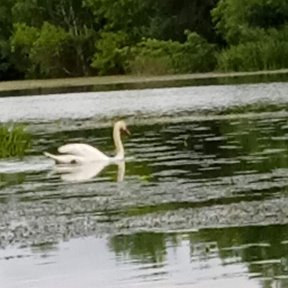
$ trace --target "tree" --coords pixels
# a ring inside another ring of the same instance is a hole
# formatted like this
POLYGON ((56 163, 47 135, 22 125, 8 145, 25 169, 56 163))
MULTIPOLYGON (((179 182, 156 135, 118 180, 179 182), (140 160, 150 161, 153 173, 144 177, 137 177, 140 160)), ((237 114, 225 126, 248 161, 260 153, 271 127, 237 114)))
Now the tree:
POLYGON ((266 31, 272 28, 281 29, 288 21, 288 2, 280 0, 220 0, 216 7, 212 11, 212 15, 217 31, 222 35, 229 45, 234 45, 248 41, 254 41, 256 37, 258 39, 262 38, 266 31))
POLYGON ((196 32, 209 40, 215 40, 215 35, 210 14, 210 10, 215 7, 218 0, 196 0, 192 1, 178 0, 160 0, 156 1, 150 0, 143 1, 139 0, 124 0, 120 1, 108 0, 84 0, 92 10, 97 21, 103 23, 105 30, 116 32, 121 31, 130 36, 132 42, 137 42, 143 38, 155 38, 161 40, 173 40, 183 42, 186 40, 184 33, 186 29, 196 32))
MULTIPOLYGON (((26 77, 49 77, 72 76, 88 75, 91 71, 90 65, 92 56, 94 51, 94 44, 96 35, 93 15, 87 7, 83 5, 83 1, 69 0, 36 0, 32 1, 28 0, 16 0, 13 6, 12 11, 13 21, 19 24, 14 31, 17 36, 12 35, 12 45, 15 45, 15 38, 19 38, 19 26, 24 25, 33 29, 37 29, 42 32, 39 35, 40 39, 36 42, 32 55, 28 55, 22 52, 20 53, 25 61, 29 58, 30 64, 30 69, 33 65, 33 73, 27 71, 26 77), (58 50, 54 53, 45 53, 39 52, 45 50, 44 45, 52 46, 58 50), (49 63, 54 65, 53 69, 50 64, 45 68, 43 63, 49 63), (56 65, 63 66, 62 69, 55 69, 56 65), (60 46, 56 45, 57 40, 61 42, 60 46), (49 37, 56 37, 53 42, 49 37), (66 32, 65 41, 62 38, 66 32), (59 55, 53 59, 55 53, 59 55), (47 57, 52 57, 49 61, 47 57), (48 27, 52 28, 49 31, 48 27), (53 31, 52 27, 56 28, 53 31), (64 45, 61 49, 59 47, 64 45)), ((14 55, 15 58, 19 58, 19 55, 14 55)), ((30 35, 26 34, 27 38, 30 35)))
POLYGON ((33 76, 31 59, 30 58, 31 51, 35 42, 39 36, 40 32, 38 28, 32 27, 22 23, 15 23, 14 26, 14 32, 10 39, 11 49, 13 60, 18 71, 24 75, 29 76, 29 75, 33 76))
POLYGON ((192 1, 178 0, 161 0, 157 1, 154 1, 155 11, 150 24, 150 37, 154 37, 163 40, 171 40, 183 42, 186 40, 184 33, 187 29, 195 32, 209 41, 216 41, 216 35, 214 30, 210 13, 211 9, 217 4, 218 0, 196 0, 192 1))
POLYGON ((11 11, 13 4, 14 0, 2 0, 0 3, 0 80, 7 80, 15 78, 21 76, 15 67, 12 59, 11 58, 9 39, 11 35, 13 28, 11 11))
POLYGON ((221 70, 234 71, 264 70, 273 69, 288 68, 288 61, 286 61, 288 54, 288 47, 287 43, 288 37, 288 3, 285 1, 277 0, 273 1, 269 0, 220 0, 217 6, 212 12, 213 18, 215 22, 218 32, 224 37, 228 44, 228 49, 223 50, 218 57, 218 66, 221 70))

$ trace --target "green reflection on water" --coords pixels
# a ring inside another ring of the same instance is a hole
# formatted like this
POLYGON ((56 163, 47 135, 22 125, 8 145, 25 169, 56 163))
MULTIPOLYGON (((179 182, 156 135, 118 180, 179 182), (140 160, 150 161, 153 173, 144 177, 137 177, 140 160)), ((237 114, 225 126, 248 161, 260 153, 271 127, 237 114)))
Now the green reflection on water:
POLYGON ((175 249, 184 245, 189 245, 190 263, 200 261, 208 264, 211 259, 216 258, 221 258, 223 266, 228 266, 237 263, 242 263, 248 268, 250 277, 263 277, 267 278, 263 283, 263 287, 272 287, 273 282, 286 283, 287 279, 277 279, 288 274, 288 225, 272 225, 270 226, 240 227, 219 229, 205 229, 197 232, 169 233, 140 233, 129 235, 114 236, 109 241, 109 247, 120 257, 134 259, 146 263, 156 263, 164 265, 168 265, 166 256, 169 249, 175 249))
POLYGON ((111 238, 109 242, 109 247, 118 255, 129 255, 129 257, 137 259, 146 262, 156 263, 160 262, 160 263, 164 261, 166 252, 165 245, 165 234, 147 233, 142 233, 144 234, 139 233, 139 234, 126 235, 122 235, 116 236, 111 238))
POLYGON ((26 177, 25 173, 7 173, 3 174, 0 174, 0 188, 1 188, 12 185, 23 183, 25 181, 25 177, 26 177))

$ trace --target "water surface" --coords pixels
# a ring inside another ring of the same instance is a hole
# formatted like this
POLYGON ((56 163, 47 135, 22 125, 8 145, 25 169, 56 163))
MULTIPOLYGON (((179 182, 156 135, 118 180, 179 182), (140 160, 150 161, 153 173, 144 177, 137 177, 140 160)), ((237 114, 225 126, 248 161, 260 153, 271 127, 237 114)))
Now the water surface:
POLYGON ((288 287, 288 204, 287 200, 288 172, 287 146, 288 136, 287 105, 288 84, 284 83, 174 88, 50 95, 0 98, 0 122, 24 122, 33 137, 32 147, 23 159, 4 159, 0 161, 0 287, 194 287, 288 287), (83 142, 95 145, 109 154, 113 154, 113 145, 111 141, 111 125, 118 118, 126 118, 133 136, 124 139, 127 158, 124 164, 101 167, 95 164, 81 167, 55 169, 53 162, 41 155, 43 151, 55 152, 60 144, 72 142, 83 142))

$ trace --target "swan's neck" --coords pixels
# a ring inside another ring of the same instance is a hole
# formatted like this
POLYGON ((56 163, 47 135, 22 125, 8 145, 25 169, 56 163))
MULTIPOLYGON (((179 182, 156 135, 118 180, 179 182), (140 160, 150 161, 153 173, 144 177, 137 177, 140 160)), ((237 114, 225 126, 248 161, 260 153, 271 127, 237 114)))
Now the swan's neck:
POLYGON ((123 159, 124 157, 124 148, 121 140, 120 129, 118 126, 115 126, 113 132, 113 137, 116 150, 116 154, 115 159, 123 159))

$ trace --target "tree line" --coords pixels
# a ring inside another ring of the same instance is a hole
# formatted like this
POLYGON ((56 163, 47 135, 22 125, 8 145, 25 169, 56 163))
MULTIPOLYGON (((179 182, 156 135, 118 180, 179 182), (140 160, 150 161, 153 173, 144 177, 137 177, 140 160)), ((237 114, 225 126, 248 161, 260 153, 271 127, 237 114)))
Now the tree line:
POLYGON ((122 0, 0 0, 0 80, 83 76, 94 75, 129 74, 160 74, 189 73, 213 71, 241 71, 288 68, 288 1, 276 0, 122 0))

